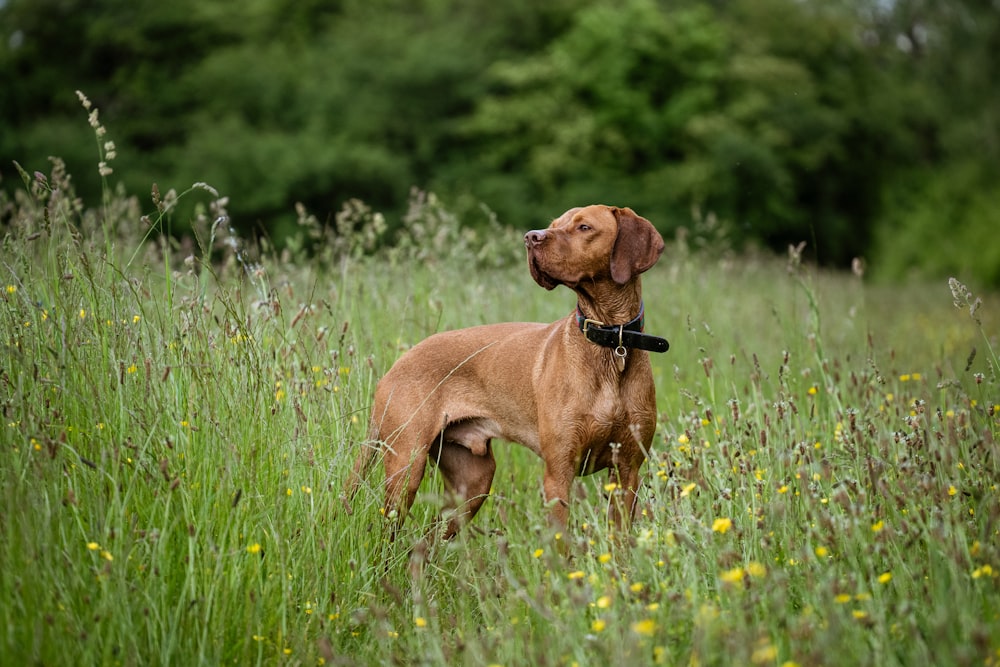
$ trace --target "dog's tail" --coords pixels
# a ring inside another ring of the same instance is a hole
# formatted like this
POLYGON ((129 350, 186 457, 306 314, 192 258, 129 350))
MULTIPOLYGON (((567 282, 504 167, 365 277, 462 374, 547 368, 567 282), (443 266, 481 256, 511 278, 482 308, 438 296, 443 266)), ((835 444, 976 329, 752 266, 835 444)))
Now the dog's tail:
POLYGON ((380 449, 380 441, 376 439, 369 439, 361 443, 361 448, 356 457, 341 495, 341 500, 348 515, 354 514, 351 503, 367 476, 380 449))

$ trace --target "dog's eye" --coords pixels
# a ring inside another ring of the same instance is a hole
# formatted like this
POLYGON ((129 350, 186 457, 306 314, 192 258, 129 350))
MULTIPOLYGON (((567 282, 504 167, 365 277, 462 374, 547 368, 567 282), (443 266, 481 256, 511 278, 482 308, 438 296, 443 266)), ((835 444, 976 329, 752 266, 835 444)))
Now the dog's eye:
POLYGON ((589 225, 585 224, 580 224, 578 227, 578 231, 588 231, 592 229, 589 225))

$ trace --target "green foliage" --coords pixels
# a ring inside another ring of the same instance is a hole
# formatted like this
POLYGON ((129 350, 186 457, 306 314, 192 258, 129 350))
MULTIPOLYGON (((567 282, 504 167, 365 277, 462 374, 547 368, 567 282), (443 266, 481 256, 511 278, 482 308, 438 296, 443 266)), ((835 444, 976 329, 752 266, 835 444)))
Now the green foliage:
POLYGON ((935 175, 915 174, 908 180, 902 180, 887 196, 886 225, 879 230, 876 249, 881 260, 877 266, 884 277, 957 275, 981 285, 1000 285, 1000 246, 995 242, 1000 224, 1000 214, 995 203, 1000 199, 1000 184, 976 164, 954 165, 949 171, 935 175))
MULTIPOLYGON (((486 136, 494 150, 483 153, 490 168, 512 180, 525 178, 550 207, 560 201, 577 201, 582 193, 599 202, 627 187, 629 178, 659 162, 658 158, 673 151, 680 157, 685 141, 679 132, 690 117, 712 103, 720 74, 718 60, 726 48, 709 13, 691 9, 669 17, 659 12, 652 3, 639 1, 617 8, 597 4, 577 13, 573 26, 536 57, 495 65, 491 74, 502 88, 481 102, 466 131, 473 137, 486 136)), ((689 198, 701 179, 651 178, 655 189, 638 182, 620 194, 638 207, 689 198)))
POLYGON ((844 275, 809 271, 794 252, 787 267, 758 256, 734 260, 678 242, 643 279, 648 327, 672 340, 671 353, 653 360, 660 418, 635 524, 627 535, 614 535, 603 517, 615 491, 594 477, 578 480, 569 532, 553 536, 537 491, 541 463, 525 448, 497 446, 498 474, 489 500, 473 524, 450 543, 421 543, 446 500, 440 480, 431 474, 397 543, 387 543, 376 477, 347 512, 340 491, 365 430, 374 383, 404 349, 436 330, 509 319, 551 320, 566 314, 573 296, 537 289, 521 262, 520 235, 487 216, 487 234, 473 237, 435 196, 413 192, 400 230, 391 235, 382 214, 353 200, 326 226, 301 206, 286 249, 253 248, 228 224, 228 201, 207 184, 154 197, 150 205, 107 189, 98 208, 82 203, 61 160, 47 174, 22 172, 24 187, 0 198, 3 262, 0 283, 0 496, 0 650, 10 663, 71 664, 612 664, 994 664, 1000 654, 1000 494, 1000 372, 995 351, 1000 303, 951 281, 955 310, 942 283, 888 289, 844 275), (165 232, 179 202, 207 195, 191 222, 194 242, 178 243, 165 232))
MULTIPOLYGON (((992 82, 1000 17, 994 6, 965 0, 939 6, 920 0, 737 0, 733 2, 565 0, 554 2, 463 0, 292 2, 285 0, 155 2, 11 0, 0 7, 0 154, 8 194, 18 186, 10 162, 42 170, 50 154, 64 157, 87 203, 103 193, 103 178, 89 165, 90 137, 78 130, 73 90, 84 90, 115 124, 119 156, 113 180, 138 193, 154 182, 165 192, 204 178, 229 197, 236 228, 255 231, 281 245, 293 231, 296 202, 326 221, 353 198, 384 212, 390 231, 402 226, 412 188, 439 193, 468 225, 484 205, 501 220, 532 228, 580 201, 623 202, 651 213, 665 232, 688 224, 692 212, 721 219, 734 243, 782 249, 805 239, 818 262, 840 266, 865 255, 881 276, 900 277, 911 263, 930 276, 951 265, 915 244, 900 255, 884 238, 932 236, 930 221, 961 217, 963 227, 989 229, 977 203, 956 214, 953 201, 990 197, 1000 162, 1000 102, 992 82)), ((991 253, 978 253, 967 270, 978 279, 996 285, 999 263, 991 253)), ((182 201, 176 220, 187 221, 194 213, 182 201)))
MULTIPOLYGON (((809 191, 824 172, 843 168, 841 154, 850 140, 843 114, 853 111, 855 88, 824 80, 823 59, 836 41, 848 41, 849 23, 832 21, 817 25, 811 12, 772 2, 767 7, 783 13, 783 35, 790 30, 799 38, 792 49, 765 28, 776 20, 755 2, 722 16, 701 5, 666 10, 650 0, 611 5, 597 3, 575 14, 574 25, 538 56, 497 65, 492 74, 502 88, 482 102, 468 130, 475 136, 486 135, 488 168, 515 182, 528 174, 540 200, 555 210, 565 201, 623 199, 644 210, 668 212, 677 225, 692 207, 713 211, 736 227, 738 239, 782 243, 816 238, 825 257, 841 260, 846 252, 845 231, 855 231, 842 210, 821 210, 850 183, 831 184, 823 202, 809 191)), ((493 180, 500 193, 515 188, 493 180)))

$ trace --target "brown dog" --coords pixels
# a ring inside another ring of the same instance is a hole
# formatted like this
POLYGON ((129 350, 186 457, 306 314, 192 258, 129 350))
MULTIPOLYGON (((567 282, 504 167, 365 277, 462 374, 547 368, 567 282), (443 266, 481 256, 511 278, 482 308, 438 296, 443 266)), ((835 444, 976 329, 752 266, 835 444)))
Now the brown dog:
POLYGON ((647 351, 666 351, 667 341, 641 333, 643 312, 639 276, 659 259, 665 244, 651 223, 627 208, 593 206, 568 210, 547 228, 525 234, 529 268, 536 283, 550 290, 562 283, 578 294, 578 311, 552 324, 510 323, 480 326, 432 335, 403 355, 379 382, 372 411, 368 443, 356 461, 348 485, 349 497, 354 495, 377 450, 384 448, 386 516, 402 521, 414 501, 428 458, 436 464, 459 504, 444 533, 451 538, 463 522, 473 517, 489 493, 495 470, 491 441, 496 438, 523 444, 545 460, 543 490, 556 526, 567 523, 569 493, 574 477, 607 468, 618 495, 610 504, 609 517, 619 526, 634 514, 640 469, 654 433, 656 421, 654 385, 647 351))

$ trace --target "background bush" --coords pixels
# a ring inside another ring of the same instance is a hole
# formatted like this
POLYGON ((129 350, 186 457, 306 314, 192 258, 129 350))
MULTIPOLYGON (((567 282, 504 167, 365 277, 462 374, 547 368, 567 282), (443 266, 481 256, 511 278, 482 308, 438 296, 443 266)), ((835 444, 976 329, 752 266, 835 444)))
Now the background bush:
MULTIPOLYGON (((17 185, 10 161, 44 172, 49 154, 64 157, 85 200, 96 201, 101 180, 88 161, 94 141, 79 125, 75 89, 85 90, 116 129, 117 161, 111 183, 121 179, 131 192, 145 192, 154 181, 165 191, 206 179, 232 198, 234 223, 283 243, 295 228, 294 203, 329 221, 348 199, 359 199, 385 213, 390 233, 402 224, 412 187, 440 194, 463 226, 488 224, 483 205, 508 225, 531 229, 582 200, 631 204, 668 231, 690 223, 693 215, 715 214, 738 244, 755 243, 780 249, 804 239, 819 261, 845 267, 855 255, 867 256, 875 274, 893 277, 954 271, 992 286, 1000 281, 997 254, 986 251, 960 257, 954 247, 983 246, 996 234, 995 192, 1000 172, 1000 93, 991 78, 997 69, 1000 10, 990 3, 861 0, 609 1, 345 0, 334 2, 179 0, 167 4, 144 0, 10 0, 0 7, 0 167, 8 193, 17 185)), ((190 215, 176 215, 179 232, 190 215)))

